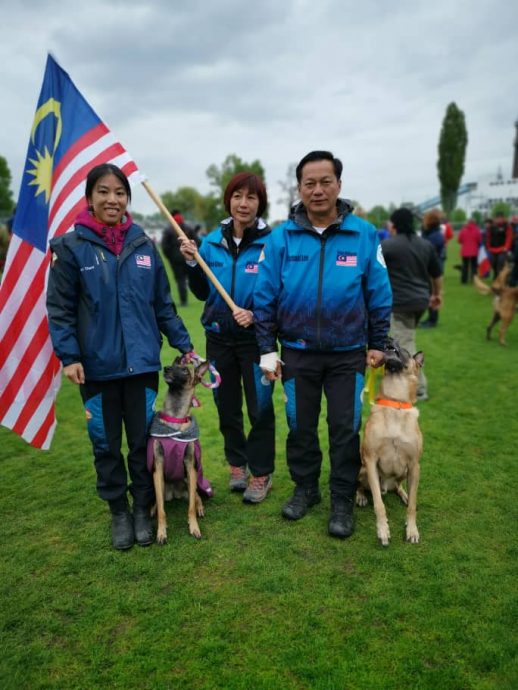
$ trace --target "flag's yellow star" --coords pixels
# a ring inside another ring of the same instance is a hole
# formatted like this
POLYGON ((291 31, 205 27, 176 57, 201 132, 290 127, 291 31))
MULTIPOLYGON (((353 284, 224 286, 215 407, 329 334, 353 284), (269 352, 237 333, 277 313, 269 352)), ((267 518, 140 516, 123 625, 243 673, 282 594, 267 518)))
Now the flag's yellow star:
POLYGON ((28 169, 27 172, 35 178, 29 182, 29 185, 37 185, 35 196, 37 196, 42 193, 45 193, 45 202, 48 203, 50 197, 53 165, 53 159, 46 146, 43 155, 36 149, 37 160, 29 159, 31 163, 35 166, 33 169, 28 169))

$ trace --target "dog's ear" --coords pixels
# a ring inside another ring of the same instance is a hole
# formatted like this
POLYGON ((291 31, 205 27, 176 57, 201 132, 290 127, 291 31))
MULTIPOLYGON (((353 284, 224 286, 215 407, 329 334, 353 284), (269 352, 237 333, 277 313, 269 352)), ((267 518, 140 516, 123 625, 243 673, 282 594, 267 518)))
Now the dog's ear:
POLYGON ((209 361, 202 361, 195 369, 195 379, 198 384, 209 369, 210 364, 209 361))
POLYGON ((414 361, 415 360, 419 367, 422 367, 424 363, 424 354, 422 351, 418 351, 413 357, 414 361))

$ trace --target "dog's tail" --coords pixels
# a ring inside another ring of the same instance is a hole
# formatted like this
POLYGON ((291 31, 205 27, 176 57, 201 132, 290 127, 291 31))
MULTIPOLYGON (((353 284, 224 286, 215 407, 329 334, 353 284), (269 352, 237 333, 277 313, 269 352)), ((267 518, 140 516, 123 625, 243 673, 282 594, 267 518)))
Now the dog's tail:
POLYGON ((480 294, 489 295, 494 294, 492 288, 481 280, 477 275, 473 275, 473 284, 475 288, 480 294))

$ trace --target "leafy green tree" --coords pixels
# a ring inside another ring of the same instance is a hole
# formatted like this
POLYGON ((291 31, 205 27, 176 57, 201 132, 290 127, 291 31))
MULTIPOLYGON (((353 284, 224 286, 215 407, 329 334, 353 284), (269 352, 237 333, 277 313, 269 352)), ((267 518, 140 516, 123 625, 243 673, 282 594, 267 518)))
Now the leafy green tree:
POLYGON ((12 178, 6 159, 0 155, 0 215, 5 216, 9 216, 12 212, 14 207, 14 203, 10 187, 12 178))
POLYGON ((464 114, 453 101, 447 107, 440 134, 438 148, 439 157, 437 165, 442 207, 448 218, 456 205, 459 186, 464 172, 465 156, 468 140, 464 114))
POLYGON ((494 204, 491 210, 491 218, 495 218, 497 214, 501 214, 508 218, 511 214, 511 206, 507 202, 499 201, 494 204))
POLYGON ((371 223, 376 227, 380 227, 382 223, 386 222, 390 216, 390 212, 381 205, 375 205, 367 214, 367 220, 371 223))
POLYGON ((477 210, 475 210, 472 215, 473 220, 477 223, 477 225, 481 226, 483 221, 484 217, 481 211, 477 210))
POLYGON ((455 224, 464 223, 466 220, 466 215, 465 211, 461 208, 456 208, 456 209, 452 211, 450 218, 451 222, 455 224))
POLYGON ((205 197, 193 187, 180 187, 174 192, 168 191, 161 195, 161 199, 169 210, 178 209, 187 220, 199 221, 203 220, 205 212, 205 197))
MULTIPOLYGON (((215 218, 217 224, 226 214, 223 204, 223 197, 226 186, 232 177, 239 172, 250 172, 265 180, 265 172, 263 167, 258 159, 248 164, 235 154, 229 154, 219 168, 214 164, 210 165, 206 172, 207 177, 209 178, 210 184, 216 188, 216 192, 206 197, 207 205, 207 214, 211 221, 210 226, 215 218)), ((267 212, 263 215, 267 216, 267 212)))

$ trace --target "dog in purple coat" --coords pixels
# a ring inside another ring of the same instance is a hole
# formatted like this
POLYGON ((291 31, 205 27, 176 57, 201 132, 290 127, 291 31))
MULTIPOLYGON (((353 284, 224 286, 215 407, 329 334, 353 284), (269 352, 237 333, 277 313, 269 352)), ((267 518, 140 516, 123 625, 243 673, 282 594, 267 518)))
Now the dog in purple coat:
POLYGON ((197 518, 204 516, 204 509, 200 493, 210 497, 214 494, 211 485, 203 476, 198 426, 195 417, 190 414, 191 407, 196 400, 194 394, 195 388, 209 368, 209 362, 185 363, 182 358, 176 358, 172 365, 164 368, 164 379, 168 386, 162 410, 156 414, 152 422, 147 449, 147 462, 148 470, 153 473, 156 501, 157 527, 156 542, 161 545, 167 543, 167 528, 165 508, 165 502, 175 498, 188 498, 188 524, 190 534, 197 538, 201 538, 201 533, 197 518))

